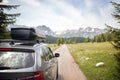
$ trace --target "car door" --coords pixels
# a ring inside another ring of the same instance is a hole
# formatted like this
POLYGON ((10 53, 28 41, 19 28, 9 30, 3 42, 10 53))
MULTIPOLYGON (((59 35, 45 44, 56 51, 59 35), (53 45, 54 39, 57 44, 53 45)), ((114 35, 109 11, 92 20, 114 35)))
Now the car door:
POLYGON ((56 79, 58 66, 58 62, 56 58, 54 56, 52 51, 48 46, 48 48, 50 55, 53 55, 48 57, 50 58, 49 64, 51 64, 52 68, 52 73, 54 80, 56 79))
POLYGON ((48 47, 43 47, 42 51, 43 49, 43 58, 42 56, 43 62, 42 66, 44 71, 44 74, 45 78, 44 76, 45 80, 54 80, 56 69, 55 61, 53 57, 53 55, 49 49, 48 47))

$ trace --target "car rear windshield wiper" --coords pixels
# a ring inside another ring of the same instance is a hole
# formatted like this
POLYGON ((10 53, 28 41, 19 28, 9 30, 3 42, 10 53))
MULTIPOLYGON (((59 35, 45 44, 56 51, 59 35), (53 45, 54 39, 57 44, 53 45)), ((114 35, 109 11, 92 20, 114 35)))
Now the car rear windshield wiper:
POLYGON ((0 66, 0 70, 12 69, 17 69, 19 68, 13 67, 12 67, 0 66))
POLYGON ((0 65, 0 70, 11 69, 11 67, 1 66, 0 65))

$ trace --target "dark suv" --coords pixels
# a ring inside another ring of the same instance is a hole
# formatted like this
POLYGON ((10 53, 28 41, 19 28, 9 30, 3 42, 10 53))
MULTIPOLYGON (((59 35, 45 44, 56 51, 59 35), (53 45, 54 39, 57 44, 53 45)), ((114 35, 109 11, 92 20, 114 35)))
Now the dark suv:
MULTIPOLYGON (((58 64, 57 57, 59 57, 59 54, 57 53, 53 54, 51 50, 47 45, 47 44, 39 42, 38 40, 28 40, 28 39, 24 41, 23 39, 24 39, 23 36, 19 35, 23 38, 18 37, 16 38, 22 40, 14 40, 8 41, 10 40, 3 41, 5 40, 0 41, 0 80, 56 80, 58 77, 58 64)), ((13 38, 15 39, 15 36, 18 36, 16 35, 15 34, 13 38)), ((28 31, 27 34, 29 34, 28 31)), ((32 34, 31 31, 30 34, 32 34)), ((34 38, 32 37, 31 37, 32 39, 34 38)), ((15 30, 14 32, 16 32, 15 30)))

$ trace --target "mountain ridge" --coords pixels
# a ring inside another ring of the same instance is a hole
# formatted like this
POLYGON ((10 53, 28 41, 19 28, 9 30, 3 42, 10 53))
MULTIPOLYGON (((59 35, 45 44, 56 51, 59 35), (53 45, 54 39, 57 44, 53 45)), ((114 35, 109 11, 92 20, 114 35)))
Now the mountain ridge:
MULTIPOLYGON (((40 26, 32 27, 33 28, 34 28, 38 30, 38 31, 43 33, 43 34, 52 36, 57 37, 62 37, 66 38, 75 37, 86 37, 93 38, 94 36, 105 32, 105 30, 104 29, 96 28, 89 27, 81 28, 81 27, 78 29, 73 29, 69 30, 69 29, 63 31, 55 32, 54 32, 50 29, 51 28, 45 25, 38 25, 40 26)), ((12 28, 24 27, 28 27, 30 26, 20 25, 12 25, 14 26, 10 26, 9 29, 12 28)))

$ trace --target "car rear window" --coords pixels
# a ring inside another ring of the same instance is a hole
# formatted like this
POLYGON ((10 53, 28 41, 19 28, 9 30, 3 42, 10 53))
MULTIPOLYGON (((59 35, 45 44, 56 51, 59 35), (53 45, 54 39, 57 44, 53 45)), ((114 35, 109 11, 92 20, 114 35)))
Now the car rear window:
POLYGON ((0 70, 9 69, 14 69, 27 68, 32 67, 34 65, 35 53, 33 52, 15 52, 5 51, 7 52, 3 51, 5 52, 0 52, 0 70))

